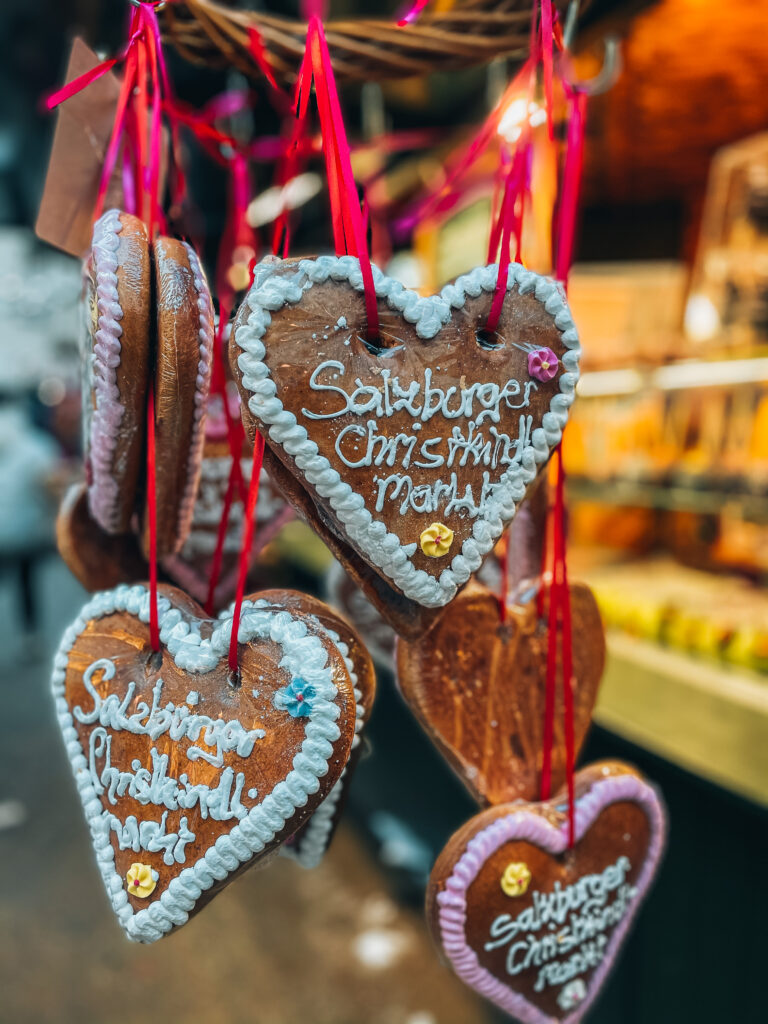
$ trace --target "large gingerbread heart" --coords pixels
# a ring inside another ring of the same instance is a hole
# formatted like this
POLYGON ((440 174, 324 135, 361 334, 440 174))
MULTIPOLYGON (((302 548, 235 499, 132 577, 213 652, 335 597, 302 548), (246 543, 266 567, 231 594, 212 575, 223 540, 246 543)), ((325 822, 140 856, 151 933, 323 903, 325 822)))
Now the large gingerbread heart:
MULTIPOLYGON (((479 803, 495 804, 518 799, 534 800, 540 791, 548 648, 546 623, 538 618, 534 601, 510 608, 502 624, 499 601, 495 593, 473 581, 456 599, 429 633, 415 642, 397 641, 396 659, 399 688, 423 727, 479 803)), ((576 582, 570 586, 573 644, 574 731, 576 751, 580 749, 590 722, 605 662, 605 639, 598 607, 589 587, 576 582)), ((554 716, 554 738, 551 761, 554 786, 562 784, 565 770, 564 718, 562 688, 558 685, 554 716)))
POLYGON ((150 943, 183 923, 244 867, 271 854, 310 817, 338 780, 349 758, 356 717, 354 690, 342 654, 326 632, 301 613, 258 600, 244 601, 239 628, 239 676, 233 679, 227 665, 232 612, 206 621, 200 608, 177 589, 161 586, 158 604, 161 650, 154 655, 149 644, 149 594, 144 586, 125 586, 95 595, 64 636, 54 663, 53 687, 59 721, 91 832, 98 863, 114 910, 130 938, 150 943))
POLYGON ((561 289, 555 282, 512 264, 497 332, 489 338, 484 331, 497 278, 496 266, 479 267, 444 288, 438 296, 421 297, 374 269, 382 349, 366 344, 362 277, 356 258, 321 257, 261 265, 237 318, 230 343, 230 360, 243 397, 246 426, 260 429, 272 451, 315 504, 324 529, 340 538, 396 591, 421 607, 443 608, 483 562, 562 434, 578 377, 579 341, 561 289))
POLYGON ((509 804, 481 812, 451 838, 434 866, 427 892, 427 914, 435 938, 453 971, 467 984, 524 1024, 577 1024, 595 1000, 655 874, 663 848, 666 827, 663 806, 654 788, 628 766, 613 762, 590 766, 576 775, 575 846, 569 850, 567 806, 562 793, 555 800, 538 804, 509 804))

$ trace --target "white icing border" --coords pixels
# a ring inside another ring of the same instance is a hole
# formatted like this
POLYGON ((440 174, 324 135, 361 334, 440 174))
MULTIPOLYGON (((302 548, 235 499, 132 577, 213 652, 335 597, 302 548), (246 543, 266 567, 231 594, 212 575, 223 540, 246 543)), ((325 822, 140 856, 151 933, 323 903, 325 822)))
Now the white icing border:
MULTIPOLYGON (((561 439, 579 375, 580 350, 577 333, 560 284, 513 263, 509 267, 507 289, 534 295, 552 318, 567 350, 562 358, 564 371, 559 378, 560 389, 521 454, 521 460, 502 474, 495 492, 457 555, 437 579, 414 566, 399 537, 387 530, 385 523, 374 519, 362 496, 343 481, 302 427, 277 397, 276 386, 264 361, 266 350, 262 340, 271 322, 271 313, 290 303, 297 303, 314 284, 330 280, 349 283, 356 290, 363 291, 362 275, 357 258, 324 256, 301 260, 292 274, 281 273, 281 263, 259 266, 246 300, 251 312, 233 334, 232 342, 242 350, 238 358, 243 388, 252 394, 248 403, 251 413, 267 428, 270 439, 281 446, 319 495, 327 500, 355 547, 406 596, 426 607, 440 607, 449 603, 494 546, 537 473, 561 439)), ((439 295, 422 297, 372 267, 376 295, 415 326, 418 337, 427 340, 434 338, 451 317, 451 311, 462 307, 467 297, 495 290, 499 267, 495 264, 476 268, 443 288, 439 295)))
MULTIPOLYGON (((312 869, 318 866, 326 853, 332 837, 333 821, 345 787, 349 781, 349 765, 346 764, 337 782, 306 824, 302 828, 298 843, 294 846, 283 845, 279 853, 293 860, 305 869, 312 869)), ((349 654, 348 646, 335 631, 325 626, 314 616, 310 614, 309 618, 326 633, 341 653, 352 682, 356 705, 355 730, 351 746, 353 752, 360 743, 362 730, 365 723, 366 714, 357 674, 349 654)))
MULTIPOLYGON (((114 869, 114 851, 107 831, 102 826, 102 804, 94 789, 85 756, 64 691, 70 651, 89 621, 118 612, 130 613, 146 624, 149 620, 149 592, 144 586, 123 586, 94 595, 65 633, 54 659, 52 686, 58 720, 91 833, 97 860, 113 909, 130 940, 152 942, 186 921, 202 893, 224 879, 268 845, 298 809, 319 789, 319 779, 329 771, 334 742, 339 739, 337 693, 325 648, 320 640, 307 629, 306 623, 286 610, 243 602, 237 640, 244 644, 254 637, 270 638, 285 652, 279 666, 313 684, 316 693, 305 727, 305 738, 288 775, 225 835, 221 835, 203 856, 173 879, 157 901, 136 913, 131 907, 122 878, 114 869)), ((222 613, 209 639, 202 639, 196 627, 180 609, 173 607, 166 597, 158 597, 158 613, 161 641, 182 670, 203 674, 211 671, 228 652, 232 625, 232 610, 222 613)))

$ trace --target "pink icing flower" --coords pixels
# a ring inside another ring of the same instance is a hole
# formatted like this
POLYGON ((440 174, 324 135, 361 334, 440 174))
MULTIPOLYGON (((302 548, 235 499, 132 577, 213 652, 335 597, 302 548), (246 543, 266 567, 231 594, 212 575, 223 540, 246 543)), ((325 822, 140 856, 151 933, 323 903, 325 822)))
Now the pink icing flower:
POLYGON ((554 352, 548 348, 543 348, 529 352, 528 357, 528 369, 530 376, 542 382, 548 382, 556 376, 559 364, 558 359, 554 352))

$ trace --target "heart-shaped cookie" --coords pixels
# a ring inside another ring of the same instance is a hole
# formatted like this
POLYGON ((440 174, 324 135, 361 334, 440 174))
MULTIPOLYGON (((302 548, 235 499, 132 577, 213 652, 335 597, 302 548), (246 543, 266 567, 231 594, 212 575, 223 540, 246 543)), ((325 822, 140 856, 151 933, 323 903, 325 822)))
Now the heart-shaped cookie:
MULTIPOLYGON (((329 542, 334 537, 344 545, 343 560, 365 564, 391 591, 417 608, 440 609, 451 601, 488 554, 562 434, 578 376, 579 340, 559 284, 512 264, 497 332, 490 338, 484 331, 497 278, 496 266, 479 267, 433 296, 422 298, 374 269, 383 348, 365 342, 365 313, 359 264, 353 257, 322 257, 260 266, 231 334, 230 361, 243 398, 243 419, 251 435, 258 427, 272 452, 316 509, 313 524, 329 542)), ((395 629, 414 635, 411 609, 393 618, 386 595, 376 597, 395 629)))
POLYGON ((65 634, 54 662, 53 688, 58 717, 91 832, 98 863, 115 913, 130 938, 148 943, 181 925, 244 867, 271 854, 307 820, 337 782, 347 762, 356 724, 355 695, 343 656, 329 636, 305 615, 254 599, 244 601, 239 628, 239 675, 233 679, 227 665, 232 612, 206 621, 200 608, 180 591, 162 586, 158 602, 161 650, 153 654, 149 641, 149 593, 139 585, 96 594, 65 634))
POLYGON ((137 217, 110 209, 94 225, 92 246, 83 268, 82 406, 84 459, 91 517, 107 533, 126 533, 134 511, 144 452, 147 383, 151 358, 151 247, 147 228, 137 217))
POLYGON ((482 811, 451 838, 435 864, 427 889, 427 916, 437 943, 452 968, 464 982, 524 1024, 577 1024, 596 999, 659 865, 666 829, 663 807, 655 789, 630 767, 615 762, 592 765, 576 775, 575 846, 568 850, 568 817, 564 794, 542 804, 510 804, 482 811))
POLYGON ((315 867, 320 863, 332 839, 343 810, 353 772, 362 749, 362 733, 372 711, 376 689, 376 677, 370 655, 357 632, 325 603, 314 597, 278 590, 260 592, 260 598, 277 606, 306 613, 319 628, 325 631, 344 656, 347 669, 353 684, 356 702, 356 725, 349 760, 338 782, 312 816, 281 848, 281 853, 308 869, 315 867))
MULTIPOLYGON (((535 601, 510 607, 502 624, 499 600, 493 592, 473 581, 456 599, 429 633, 413 643, 398 639, 396 654, 397 677, 401 692, 420 723, 479 803, 495 804, 518 799, 534 800, 540 791, 548 645, 546 623, 537 617, 535 601)), ((594 594, 583 583, 570 584, 573 648, 574 735, 577 753, 587 733, 604 666, 606 641, 594 594)), ((553 784, 559 787, 565 776, 562 687, 558 684, 555 706, 552 757, 553 784)))

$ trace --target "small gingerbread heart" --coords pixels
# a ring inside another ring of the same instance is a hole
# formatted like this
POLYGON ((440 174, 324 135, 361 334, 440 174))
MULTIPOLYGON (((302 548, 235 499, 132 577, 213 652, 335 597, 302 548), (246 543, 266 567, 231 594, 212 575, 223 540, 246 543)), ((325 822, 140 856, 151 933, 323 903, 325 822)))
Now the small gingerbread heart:
POLYGON ((94 225, 92 247, 84 265, 83 322, 83 397, 82 404, 84 459, 91 517, 107 533, 127 533, 134 512, 144 452, 147 384, 151 359, 151 253, 147 227, 136 216, 109 209, 94 225))
POLYGON ((277 852, 278 845, 297 831, 334 787, 347 763, 355 728, 357 705, 342 652, 308 616, 257 599, 244 601, 239 627, 239 673, 233 678, 227 660, 233 613, 208 621, 199 606, 173 587, 160 586, 158 604, 161 650, 154 654, 149 643, 149 593, 140 585, 95 594, 65 634, 54 662, 53 688, 58 716, 107 892, 120 922, 130 938, 150 943, 182 924, 242 869, 277 852))
POLYGON ((372 710, 376 689, 376 676, 370 656, 358 633, 340 616, 320 600, 312 596, 279 590, 259 592, 260 598, 277 606, 301 612, 325 632, 342 653, 353 684, 356 702, 356 723, 349 761, 336 785, 312 816, 281 848, 281 854, 294 860, 305 868, 314 868, 320 863, 332 839, 342 813, 353 773, 362 749, 362 735, 372 710))
MULTIPOLYGON (((540 791, 548 648, 546 623, 537 617, 535 601, 508 608, 506 620, 502 623, 499 599, 493 592, 473 581, 453 602, 430 632, 413 643, 398 639, 396 651, 397 678, 401 693, 435 744, 479 803, 496 804, 517 799, 534 800, 540 791)), ((588 729, 605 662, 605 638, 597 603, 588 587, 577 582, 569 587, 571 603, 575 749, 578 753, 588 729)), ((559 684, 554 711, 554 740, 552 748, 553 785, 560 786, 565 772, 564 717, 562 691, 559 684)))
MULTIPOLYGON (((450 602, 488 555, 561 436, 578 377, 579 341, 560 286, 513 263, 498 327, 492 338, 484 332, 498 275, 496 266, 479 267, 433 296, 422 298, 373 268, 381 328, 381 348, 366 342, 362 276, 356 258, 321 257, 259 266, 251 289, 238 314, 230 343, 230 361, 243 398, 244 423, 251 434, 260 429, 271 452, 316 510, 311 521, 397 630, 414 636, 415 607, 435 612, 450 602), (365 580, 356 562, 366 566, 388 589, 377 592, 370 579, 365 580), (412 606, 391 609, 397 595, 412 606)), ((299 502, 296 494, 285 488, 287 499, 299 502)))
POLYGON ((69 488, 60 506, 56 523, 56 537, 59 553, 71 572, 88 591, 93 591, 113 588, 121 583, 130 582, 147 577, 148 569, 137 539, 133 533, 110 534, 105 531, 92 517, 88 500, 88 492, 85 483, 77 483, 69 488))
POLYGON ((553 800, 535 804, 507 804, 480 812, 451 838, 435 864, 427 889, 427 915, 435 940, 453 970, 463 981, 523 1024, 577 1024, 593 1004, 611 968, 658 867, 666 833, 665 813, 656 790, 630 767, 616 762, 593 765, 578 772, 575 781, 575 844, 568 849, 568 807, 562 792, 553 800))

